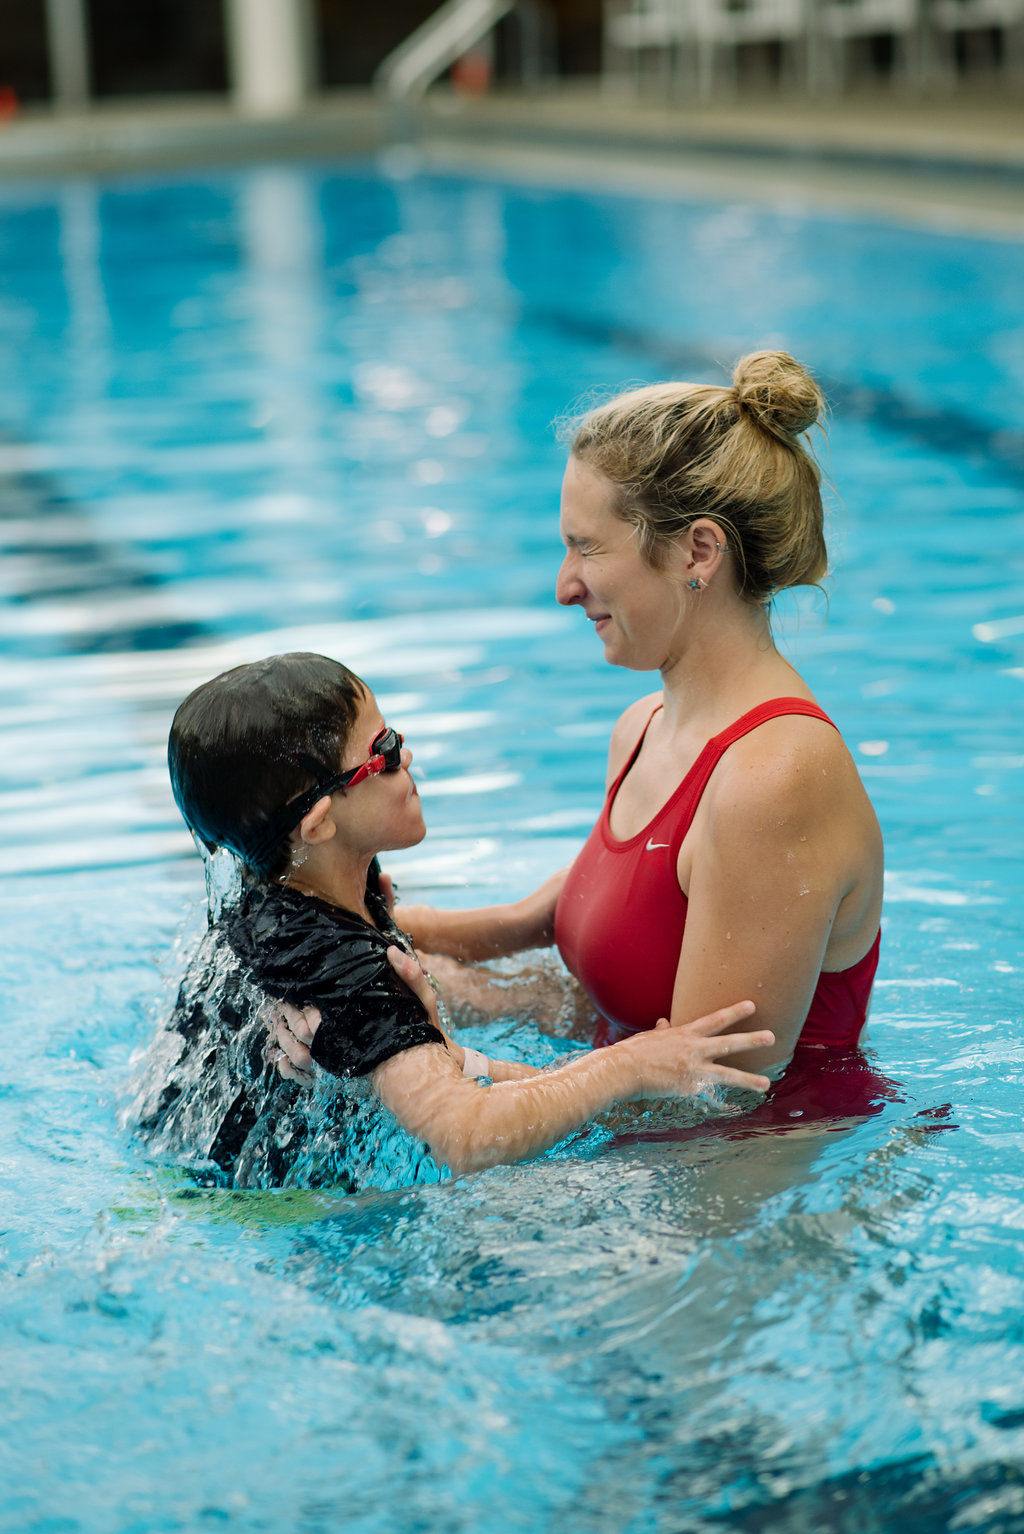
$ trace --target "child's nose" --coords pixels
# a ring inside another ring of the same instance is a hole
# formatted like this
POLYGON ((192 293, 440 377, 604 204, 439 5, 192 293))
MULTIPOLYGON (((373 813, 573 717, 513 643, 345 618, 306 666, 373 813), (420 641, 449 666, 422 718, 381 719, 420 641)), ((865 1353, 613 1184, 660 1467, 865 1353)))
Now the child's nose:
POLYGON ((401 749, 401 763, 403 768, 408 769, 413 759, 413 753, 410 747, 403 745, 401 749))

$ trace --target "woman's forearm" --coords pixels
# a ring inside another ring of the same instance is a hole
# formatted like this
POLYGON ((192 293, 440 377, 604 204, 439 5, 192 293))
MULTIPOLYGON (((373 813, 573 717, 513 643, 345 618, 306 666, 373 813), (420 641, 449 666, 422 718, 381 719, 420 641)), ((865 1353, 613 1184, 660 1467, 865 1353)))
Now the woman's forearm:
POLYGON ((394 913, 396 924, 411 937, 417 949, 422 952, 442 954, 467 963, 508 956, 530 948, 548 946, 554 941, 554 912, 567 870, 562 870, 521 901, 461 911, 441 910, 427 906, 399 906, 394 913))
POLYGON ((516 915, 515 906, 508 904, 461 911, 451 911, 422 906, 397 907, 394 917, 398 926, 411 937, 418 952, 425 954, 439 954, 464 962, 474 962, 507 956, 533 945, 516 915))

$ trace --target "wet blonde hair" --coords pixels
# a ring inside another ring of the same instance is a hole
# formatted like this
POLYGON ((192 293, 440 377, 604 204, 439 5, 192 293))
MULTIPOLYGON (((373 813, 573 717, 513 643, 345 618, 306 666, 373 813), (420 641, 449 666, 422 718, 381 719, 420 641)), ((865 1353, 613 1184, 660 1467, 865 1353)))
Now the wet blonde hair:
POLYGON ((571 452, 587 467, 611 480, 618 490, 618 514, 635 528, 640 553, 655 568, 661 568, 669 546, 698 518, 707 517, 719 524, 734 555, 740 594, 751 603, 764 604, 785 587, 819 583, 827 569, 819 466, 800 436, 814 425, 826 406, 820 389, 805 368, 785 352, 760 351, 742 358, 735 368, 732 387, 669 382, 629 391, 588 413, 570 434, 571 452))

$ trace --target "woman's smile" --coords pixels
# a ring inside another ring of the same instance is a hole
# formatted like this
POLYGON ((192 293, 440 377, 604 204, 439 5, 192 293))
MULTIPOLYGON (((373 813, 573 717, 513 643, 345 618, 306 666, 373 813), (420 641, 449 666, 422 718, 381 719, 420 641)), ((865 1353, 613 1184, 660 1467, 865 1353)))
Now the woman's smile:
POLYGON ((611 663, 641 670, 657 670, 663 663, 682 610, 678 592, 672 582, 643 559, 637 547, 634 529, 616 512, 616 489, 610 481, 570 456, 563 483, 561 529, 566 551, 556 584, 556 597, 564 605, 580 605, 605 647, 605 657, 611 663))

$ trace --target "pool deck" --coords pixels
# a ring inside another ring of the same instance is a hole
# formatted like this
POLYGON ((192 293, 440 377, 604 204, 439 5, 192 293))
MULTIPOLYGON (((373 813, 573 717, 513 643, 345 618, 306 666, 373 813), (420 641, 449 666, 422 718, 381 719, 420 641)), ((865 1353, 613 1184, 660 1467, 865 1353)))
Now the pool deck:
POLYGON ((762 93, 700 105, 637 98, 627 92, 602 90, 598 82, 565 82, 532 94, 505 92, 473 98, 435 90, 410 124, 397 124, 369 91, 336 92, 319 98, 297 117, 270 121, 242 118, 222 97, 108 103, 74 116, 33 111, 0 125, 0 180, 234 164, 266 159, 354 157, 386 150, 412 161, 532 179, 583 182, 676 195, 721 195, 817 202, 1016 237, 1024 235, 1024 92, 996 79, 943 96, 917 97, 889 89, 825 100, 762 93))

